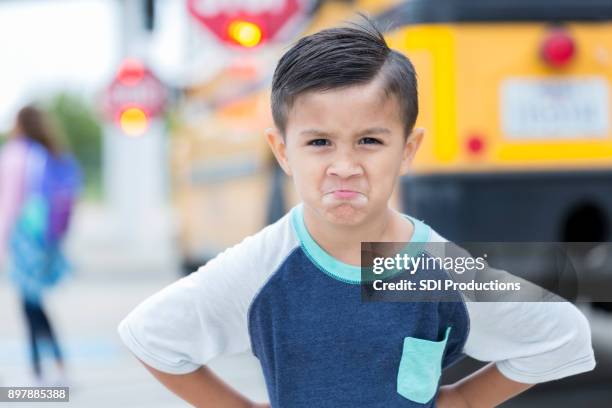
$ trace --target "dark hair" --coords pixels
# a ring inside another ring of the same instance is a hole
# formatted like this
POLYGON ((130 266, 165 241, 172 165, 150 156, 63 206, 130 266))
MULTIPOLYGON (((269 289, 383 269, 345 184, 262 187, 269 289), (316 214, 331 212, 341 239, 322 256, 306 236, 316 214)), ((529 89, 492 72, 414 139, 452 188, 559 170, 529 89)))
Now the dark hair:
POLYGON ((56 129, 50 117, 42 110, 33 105, 27 105, 20 110, 17 115, 16 121, 20 131, 22 132, 24 136, 39 143, 47 149, 52 155, 59 155, 62 151, 56 129))
POLYGON ((382 83, 386 96, 395 95, 399 103, 401 115, 405 123, 405 134, 408 135, 413 129, 418 113, 417 82, 414 67, 408 58, 402 54, 389 48, 383 36, 371 20, 363 16, 365 25, 353 23, 349 26, 323 30, 302 38, 282 56, 275 70, 272 85, 271 103, 274 122, 283 135, 285 134, 288 114, 297 96, 309 91, 322 91, 369 83, 379 75, 383 81, 382 83))

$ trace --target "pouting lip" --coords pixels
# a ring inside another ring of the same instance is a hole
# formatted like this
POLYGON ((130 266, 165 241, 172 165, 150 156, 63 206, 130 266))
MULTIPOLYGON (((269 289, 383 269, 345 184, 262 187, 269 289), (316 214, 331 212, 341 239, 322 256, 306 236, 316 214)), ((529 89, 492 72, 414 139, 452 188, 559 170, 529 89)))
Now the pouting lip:
POLYGON ((335 190, 330 190, 325 193, 326 194, 332 194, 337 192, 342 193, 353 193, 362 194, 360 191, 348 189, 333 189, 335 190))

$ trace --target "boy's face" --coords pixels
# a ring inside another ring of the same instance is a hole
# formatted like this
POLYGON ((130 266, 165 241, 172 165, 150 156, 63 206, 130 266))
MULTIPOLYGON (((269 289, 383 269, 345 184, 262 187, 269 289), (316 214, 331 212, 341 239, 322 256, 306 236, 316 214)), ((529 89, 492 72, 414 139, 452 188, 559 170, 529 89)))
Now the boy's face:
POLYGON ((322 92, 309 92, 298 96, 288 114, 285 139, 276 128, 267 130, 267 139, 283 170, 293 178, 297 191, 306 207, 333 224, 346 225, 358 225, 379 211, 386 209, 399 175, 406 173, 423 137, 423 130, 417 129, 406 139, 398 102, 394 95, 386 96, 378 80, 366 84, 322 92))

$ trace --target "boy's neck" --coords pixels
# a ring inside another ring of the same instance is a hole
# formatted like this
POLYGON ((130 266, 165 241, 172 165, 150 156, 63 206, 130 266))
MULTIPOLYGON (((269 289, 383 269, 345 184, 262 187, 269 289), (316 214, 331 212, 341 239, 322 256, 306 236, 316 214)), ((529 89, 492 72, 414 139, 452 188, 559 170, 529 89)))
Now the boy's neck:
POLYGON ((388 207, 383 211, 378 211, 380 215, 374 216, 365 223, 355 226, 339 226, 328 222, 304 205, 304 222, 309 233, 319 246, 332 256, 340 261, 353 265, 359 266, 361 259, 361 242, 409 242, 414 232, 414 227, 411 222, 394 210, 388 207))

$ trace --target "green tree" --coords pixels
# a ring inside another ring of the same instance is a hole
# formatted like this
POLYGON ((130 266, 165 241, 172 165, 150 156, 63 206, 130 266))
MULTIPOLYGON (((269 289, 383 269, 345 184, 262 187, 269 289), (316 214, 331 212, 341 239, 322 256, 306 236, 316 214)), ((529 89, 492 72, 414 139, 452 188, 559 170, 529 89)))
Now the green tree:
POLYGON ((98 116, 90 103, 81 96, 70 93, 62 92, 51 97, 44 105, 56 120, 60 133, 65 137, 65 142, 70 148, 81 165, 85 180, 85 198, 97 200, 102 199, 102 127, 98 116))

